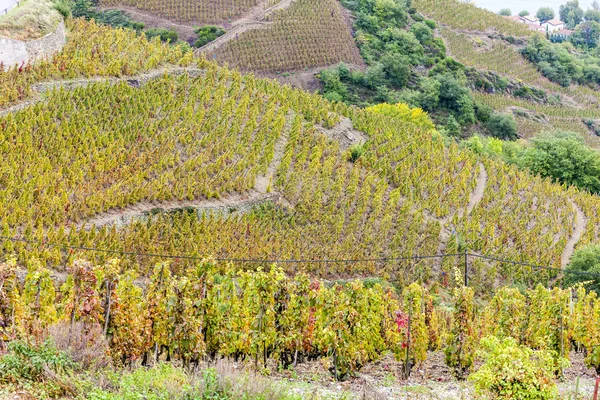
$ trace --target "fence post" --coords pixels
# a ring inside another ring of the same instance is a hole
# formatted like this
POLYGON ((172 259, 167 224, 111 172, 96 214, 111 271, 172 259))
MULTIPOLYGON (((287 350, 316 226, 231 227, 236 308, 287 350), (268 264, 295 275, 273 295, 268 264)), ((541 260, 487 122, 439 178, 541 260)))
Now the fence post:
POLYGON ((405 378, 408 379, 410 374, 409 359, 410 348, 411 336, 412 309, 413 303, 411 297, 409 304, 408 326, 407 343, 406 353, 405 364, 405 378))
POLYGON ((468 285, 468 254, 467 250, 465 250, 464 257, 464 269, 465 273, 464 278, 464 286, 467 287, 468 285))

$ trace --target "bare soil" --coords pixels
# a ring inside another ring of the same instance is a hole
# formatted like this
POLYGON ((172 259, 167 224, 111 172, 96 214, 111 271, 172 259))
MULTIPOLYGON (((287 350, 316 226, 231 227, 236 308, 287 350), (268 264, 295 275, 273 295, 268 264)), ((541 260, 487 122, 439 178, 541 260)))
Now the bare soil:
POLYGON ((564 269, 569 263, 570 259, 574 252, 575 247, 580 240, 587 227, 587 218, 584 213, 578 205, 573 201, 571 201, 573 207, 576 212, 576 218, 574 222, 574 230, 566 245, 561 257, 561 264, 564 269))

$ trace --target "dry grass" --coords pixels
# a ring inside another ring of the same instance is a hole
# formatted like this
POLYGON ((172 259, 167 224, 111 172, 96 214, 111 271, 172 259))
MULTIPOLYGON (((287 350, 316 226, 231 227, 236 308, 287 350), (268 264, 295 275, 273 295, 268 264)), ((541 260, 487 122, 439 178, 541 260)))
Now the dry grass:
POLYGON ((52 0, 27 0, 18 7, 10 11, 7 15, 0 17, 0 37, 6 37, 18 40, 31 40, 39 38, 55 30, 62 18, 60 13, 54 9, 52 0))
POLYGON ((52 338, 57 348, 69 354, 73 360, 82 366, 86 370, 100 369, 109 365, 111 361, 108 355, 108 343, 102 332, 102 328, 97 324, 85 324, 77 321, 70 330, 69 323, 59 323, 48 328, 48 336, 52 338))

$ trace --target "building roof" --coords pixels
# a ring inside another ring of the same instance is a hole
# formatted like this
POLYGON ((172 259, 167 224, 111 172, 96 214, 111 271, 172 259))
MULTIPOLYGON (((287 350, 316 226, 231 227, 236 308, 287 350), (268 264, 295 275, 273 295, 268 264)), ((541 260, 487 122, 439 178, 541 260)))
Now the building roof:
POLYGON ((526 15, 528 16, 519 17, 521 18, 525 21, 527 22, 534 23, 539 23, 540 20, 536 17, 531 15, 526 15))
POLYGON ((553 20, 546 21, 546 23, 555 26, 562 25, 566 25, 565 24, 563 21, 556 19, 551 19, 553 20))
POLYGON ((571 36, 573 32, 573 30, 565 29, 561 29, 553 33, 556 34, 566 36, 571 36))
POLYGON ((528 23, 527 25, 529 29, 533 31, 546 32, 546 29, 540 26, 540 25, 528 23))
POLYGON ((505 18, 518 22, 523 22, 521 17, 517 15, 513 15, 515 16, 508 16, 505 18))

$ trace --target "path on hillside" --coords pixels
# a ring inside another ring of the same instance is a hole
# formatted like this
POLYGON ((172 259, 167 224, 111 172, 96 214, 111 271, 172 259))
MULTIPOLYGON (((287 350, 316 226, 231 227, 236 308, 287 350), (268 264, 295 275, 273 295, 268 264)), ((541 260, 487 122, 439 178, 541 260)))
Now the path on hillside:
POLYGON ((196 50, 197 53, 208 53, 220 47, 233 39, 237 39, 239 35, 249 30, 258 29, 263 29, 271 25, 271 22, 253 21, 249 21, 234 26, 229 30, 226 33, 196 50))
MULTIPOLYGON (((287 145, 292 124, 295 115, 291 110, 286 118, 286 122, 282 134, 277 139, 275 145, 273 158, 270 163, 265 174, 258 175, 255 180, 255 190, 261 193, 267 193, 272 191, 277 171, 284 155, 286 145, 287 145)), ((289 202, 280 195, 280 201, 287 206, 289 206, 289 202)))
POLYGON ((232 27, 223 35, 195 51, 198 53, 207 53, 211 52, 247 31, 255 29, 264 29, 273 23, 266 20, 266 18, 275 12, 289 8, 293 4, 295 0, 282 0, 274 6, 265 9, 266 2, 262 1, 255 7, 238 19, 231 23, 232 27))
POLYGON ((582 236, 586 229, 588 223, 587 218, 584 213, 578 205, 572 200, 571 201, 573 208, 576 212, 575 229, 573 233, 565 246, 564 250, 561 257, 561 265, 564 269, 569 263, 570 259, 574 252, 575 247, 580 240, 582 236))
POLYGON ((479 174, 477 178, 477 184, 475 190, 471 194, 467 208, 467 215, 470 215, 475 206, 480 203, 483 198, 487 184, 488 179, 488 175, 484 165, 480 163, 479 166, 479 174))
POLYGON ((148 202, 142 202, 120 209, 113 209, 100 213, 85 221, 77 225, 78 229, 84 228, 89 229, 93 226, 100 227, 110 225, 116 225, 118 228, 138 220, 145 218, 150 214, 167 212, 182 209, 193 209, 198 213, 204 212, 225 214, 242 213, 249 211, 254 206, 267 202, 278 201, 279 195, 275 193, 267 194, 254 191, 243 194, 233 194, 225 196, 219 199, 204 199, 188 201, 148 202))
POLYGON ((110 83, 127 82, 130 86, 138 87, 150 81, 165 75, 172 75, 176 76, 186 73, 193 77, 197 77, 205 73, 204 69, 180 67, 169 67, 167 68, 155 69, 131 76, 113 77, 109 76, 103 77, 81 78, 68 80, 59 80, 43 82, 32 85, 31 89, 34 94, 26 100, 0 110, 0 117, 15 112, 44 101, 42 94, 48 91, 62 87, 67 90, 72 90, 79 87, 85 87, 94 83, 112 82, 110 83))
MULTIPOLYGON (((476 179, 476 186, 469 196, 469 200, 466 209, 466 214, 463 209, 439 221, 442 226, 439 238, 438 254, 445 254, 449 239, 456 233, 456 227, 451 229, 449 225, 456 214, 459 220, 471 215, 474 208, 480 203, 484 196, 488 180, 488 175, 487 171, 482 163, 478 163, 479 167, 479 173, 476 179)), ((441 270, 443 259, 439 258, 438 266, 441 270)))

